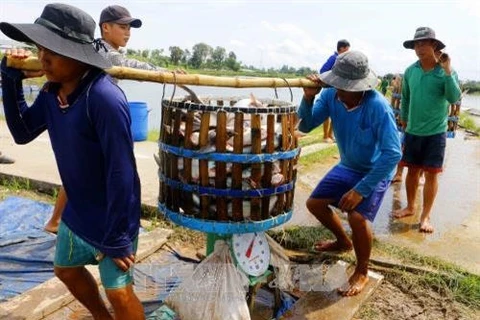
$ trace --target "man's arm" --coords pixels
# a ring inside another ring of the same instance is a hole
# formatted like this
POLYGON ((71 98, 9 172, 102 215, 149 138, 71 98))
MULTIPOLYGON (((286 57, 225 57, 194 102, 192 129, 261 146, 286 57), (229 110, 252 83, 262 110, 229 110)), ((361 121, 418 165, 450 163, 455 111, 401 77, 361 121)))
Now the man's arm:
POLYGON ((314 103, 313 101, 315 97, 314 95, 305 94, 303 98, 297 111, 298 116, 300 120, 299 126, 299 130, 306 133, 312 130, 322 124, 329 115, 329 112, 327 103, 326 92, 329 89, 323 89, 320 93, 319 97, 314 103))
POLYGON ((402 122, 406 124, 408 120, 409 109, 410 97, 410 92, 407 80, 407 72, 406 72, 402 80, 402 84, 401 89, 402 87, 401 96, 401 114, 400 112, 402 122))
POLYGON ((21 70, 10 68, 6 66, 6 57, 4 57, 1 63, 1 74, 4 112, 7 124, 16 144, 25 144, 33 140, 44 131, 46 130, 46 124, 45 120, 44 107, 40 105, 42 102, 43 94, 41 92, 31 107, 28 107, 24 97, 22 82, 24 76, 21 70))
POLYGON ((454 70, 451 75, 445 77, 445 96, 447 100, 450 104, 452 104, 460 100, 462 96, 462 94, 459 83, 457 74, 454 70))
POLYGON ((105 53, 108 60, 111 61, 112 65, 116 66, 120 66, 133 68, 137 69, 157 71, 162 71, 167 70, 156 66, 149 63, 140 61, 138 60, 125 57, 122 53, 114 50, 111 50, 105 53))

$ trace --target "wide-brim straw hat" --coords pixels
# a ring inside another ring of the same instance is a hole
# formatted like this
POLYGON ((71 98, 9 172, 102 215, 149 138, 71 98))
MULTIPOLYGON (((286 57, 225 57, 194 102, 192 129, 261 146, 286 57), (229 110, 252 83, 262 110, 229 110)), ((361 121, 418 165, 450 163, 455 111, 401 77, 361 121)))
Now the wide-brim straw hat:
POLYGON ((369 68, 368 59, 364 54, 358 51, 348 51, 337 56, 336 62, 331 70, 320 74, 319 76, 321 81, 332 87, 346 91, 353 92, 367 91, 375 89, 377 85, 377 75, 369 68))
POLYGON ((47 4, 40 17, 34 23, 26 24, 13 24, 5 22, 0 23, 0 30, 8 37, 17 41, 36 44, 53 52, 98 68, 105 69, 113 67, 109 61, 97 52, 94 43, 94 33, 96 24, 92 17, 85 12, 75 7, 64 4, 47 4))

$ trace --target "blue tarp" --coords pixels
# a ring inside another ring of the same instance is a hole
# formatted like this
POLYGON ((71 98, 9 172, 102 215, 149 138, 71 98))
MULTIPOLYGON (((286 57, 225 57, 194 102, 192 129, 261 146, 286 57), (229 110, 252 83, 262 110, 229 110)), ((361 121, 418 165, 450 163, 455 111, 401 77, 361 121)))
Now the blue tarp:
POLYGON ((43 230, 44 225, 49 218, 53 209, 52 205, 19 197, 9 197, 0 203, 0 302, 7 300, 53 277, 53 261, 55 245, 55 236, 43 230))

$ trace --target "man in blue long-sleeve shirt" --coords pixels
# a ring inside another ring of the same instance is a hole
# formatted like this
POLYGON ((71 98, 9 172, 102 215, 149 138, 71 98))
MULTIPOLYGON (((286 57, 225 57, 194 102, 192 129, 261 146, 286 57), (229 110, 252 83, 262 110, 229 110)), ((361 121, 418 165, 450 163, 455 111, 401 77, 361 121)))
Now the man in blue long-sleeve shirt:
MULTIPOLYGON (((102 69, 110 68, 112 64, 97 52, 94 45, 95 20, 78 8, 63 4, 48 4, 34 24, 22 24, 0 23, 0 30, 9 37, 17 41, 33 43, 37 46, 42 70, 48 80, 30 108, 25 102, 21 81, 27 77, 39 75, 8 67, 4 58, 1 64, 3 98, 6 121, 16 143, 25 144, 33 140, 44 131, 48 131, 63 185, 68 195, 68 200, 58 232, 54 264, 55 275, 67 286, 70 291, 92 314, 94 319, 113 319, 100 296, 96 282, 84 265, 98 264, 103 287, 115 313, 115 319, 144 319, 143 307, 133 291, 133 269, 140 223, 140 185, 133 150, 133 142, 130 129, 131 121, 127 101, 122 91, 102 69)), ((21 50, 6 55, 25 59, 26 54, 21 50)))
POLYGON ((315 251, 345 251, 355 249, 357 263, 355 271, 349 280, 349 288, 340 291, 345 296, 357 295, 368 282, 368 266, 371 250, 372 234, 367 220, 373 222, 389 184, 393 171, 401 157, 400 143, 393 113, 386 99, 375 90, 377 78, 369 68, 367 56, 354 50, 339 55, 332 70, 322 74, 309 76, 310 80, 329 85, 334 88, 322 89, 320 96, 314 103, 314 99, 319 90, 305 87, 303 99, 298 110, 300 120, 299 131, 308 132, 321 124, 327 117, 331 117, 340 154, 340 161, 319 183, 306 203, 308 209, 318 220, 336 236, 336 240, 332 242, 318 242, 315 246, 315 251), (348 213, 348 220, 352 230, 352 240, 350 240, 338 216, 331 211, 330 204, 348 213))

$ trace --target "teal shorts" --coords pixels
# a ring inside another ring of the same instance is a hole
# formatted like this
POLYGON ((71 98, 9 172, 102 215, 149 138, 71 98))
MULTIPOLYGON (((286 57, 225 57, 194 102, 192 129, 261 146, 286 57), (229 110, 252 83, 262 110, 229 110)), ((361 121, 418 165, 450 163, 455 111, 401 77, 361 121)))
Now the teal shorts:
MULTIPOLYGON (((119 269, 111 257, 105 256, 97 249, 83 240, 70 230, 67 225, 61 222, 58 230, 54 263, 56 267, 66 268, 73 267, 78 267, 88 265, 98 265, 102 284, 105 289, 116 289, 125 287, 133 282, 133 267, 125 272, 119 269)), ((136 253, 138 241, 138 236, 134 241, 134 253, 136 253)))

